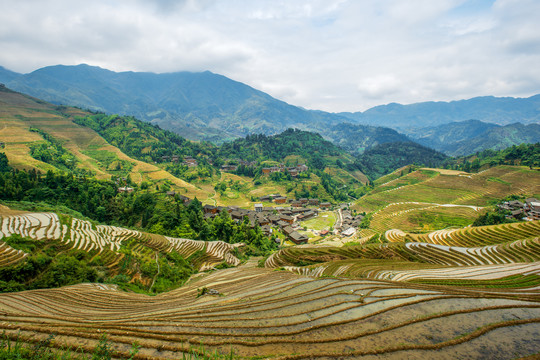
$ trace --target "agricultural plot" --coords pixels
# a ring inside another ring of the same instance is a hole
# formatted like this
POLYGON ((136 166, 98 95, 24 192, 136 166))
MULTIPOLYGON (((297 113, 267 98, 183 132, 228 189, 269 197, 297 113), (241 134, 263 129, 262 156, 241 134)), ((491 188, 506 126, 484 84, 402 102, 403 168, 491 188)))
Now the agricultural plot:
POLYGON ((300 223, 302 227, 306 227, 313 230, 319 231, 325 229, 329 229, 334 226, 336 220, 336 216, 334 212, 329 211, 327 212, 321 212, 317 217, 303 221, 300 223))
POLYGON ((434 177, 418 178, 420 181, 409 185, 397 186, 397 182, 402 181, 408 177, 413 176, 416 172, 407 175, 400 178, 390 177, 389 183, 383 184, 380 192, 374 192, 365 196, 352 207, 359 211, 371 212, 381 209, 389 204, 407 202, 419 202, 445 204, 455 204, 481 206, 487 205, 489 201, 503 198, 510 195, 520 195, 527 194, 532 195, 540 193, 540 176, 537 171, 525 167, 511 166, 499 166, 491 168, 479 173, 466 175, 458 173, 437 172, 434 177))
MULTIPOLYGON (((200 251, 197 263, 202 271, 208 269, 224 261, 230 265, 238 265, 241 261, 231 253, 235 248, 243 246, 243 244, 229 244, 221 241, 209 242, 178 238, 174 238, 153 234, 149 234, 119 227, 104 225, 95 225, 88 221, 72 218, 66 223, 62 223, 57 214, 53 213, 27 213, 23 214, 0 217, 0 266, 6 266, 11 265, 23 259, 27 254, 10 247, 1 240, 15 234, 38 241, 57 240, 66 244, 69 248, 82 250, 87 252, 94 251, 98 254, 108 251, 120 255, 120 249, 123 243, 129 240, 135 240, 155 250, 169 252, 174 250, 184 257, 187 258, 200 251)), ((118 259, 113 257, 109 266, 115 265, 118 259)))
POLYGON ((529 222, 522 222, 496 225, 476 227, 469 227, 457 229, 441 230, 436 231, 425 234, 420 234, 406 233, 400 230, 395 229, 386 231, 386 237, 389 241, 398 242, 404 241, 411 242, 421 242, 449 246, 454 246, 471 247, 503 243, 528 238, 540 236, 540 221, 531 221, 529 222))
POLYGON ((412 279, 430 279, 431 274, 438 279, 476 279, 479 271, 489 275, 489 279, 498 279, 517 275, 524 276, 535 275, 534 280, 540 286, 540 269, 538 265, 540 260, 540 221, 454 230, 444 230, 422 235, 406 233, 397 229, 387 231, 385 235, 387 239, 395 242, 386 244, 370 244, 362 246, 334 247, 300 247, 283 249, 269 257, 264 266, 271 268, 284 267, 290 271, 309 276, 334 276, 355 277, 401 281, 412 279), (422 238, 425 242, 418 242, 422 238))
POLYGON ((399 229, 405 231, 425 231, 442 229, 450 227, 463 227, 471 224, 473 219, 477 217, 482 208, 474 206, 447 204, 441 204, 414 202, 405 202, 401 203, 394 203, 374 213, 371 220, 371 229, 380 232, 384 232, 388 229, 399 229))
POLYGON ((157 296, 123 293, 110 286, 95 284, 85 284, 56 289, 30 291, 12 294, 0 294, 0 308, 3 318, 0 327, 8 337, 35 343, 55 333, 54 347, 78 346, 87 351, 94 347, 103 333, 107 333, 117 357, 127 357, 132 343, 137 342, 141 347, 138 355, 142 358, 164 359, 179 358, 202 347, 208 352, 233 353, 238 358, 311 359, 341 358, 345 359, 370 358, 375 356, 379 359, 434 358, 506 359, 508 354, 520 358, 538 353, 537 331, 540 320, 540 307, 538 294, 526 289, 484 292, 472 289, 450 291, 440 286, 372 280, 323 279, 300 276, 287 272, 256 268, 248 265, 219 271, 197 278, 182 288, 157 296), (203 288, 215 290, 219 295, 196 296, 203 288))

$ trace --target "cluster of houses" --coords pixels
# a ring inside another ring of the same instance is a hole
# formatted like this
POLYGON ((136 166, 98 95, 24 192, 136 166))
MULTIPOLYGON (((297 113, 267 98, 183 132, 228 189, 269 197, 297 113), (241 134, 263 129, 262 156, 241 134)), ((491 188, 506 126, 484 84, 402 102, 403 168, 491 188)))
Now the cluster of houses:
POLYGON ((363 215, 358 215, 354 216, 349 210, 342 210, 341 213, 342 219, 341 226, 336 226, 335 230, 340 231, 342 236, 351 236, 355 234, 357 229, 362 221, 364 217, 363 215))
POLYGON ((263 233, 269 236, 273 233, 272 227, 279 227, 282 232, 292 241, 297 244, 307 243, 308 237, 296 231, 299 227, 295 221, 301 221, 318 216, 318 209, 311 208, 271 207, 265 207, 261 204, 255 204, 254 210, 243 209, 233 206, 226 207, 209 205, 204 205, 203 210, 205 214, 205 218, 212 218, 219 215, 223 211, 227 211, 230 215, 232 219, 238 222, 243 221, 247 218, 251 227, 260 226, 263 233))
POLYGON ((232 160, 229 159, 225 160, 227 164, 221 166, 221 171, 225 171, 226 172, 231 171, 235 171, 238 169, 239 165, 242 165, 246 167, 253 167, 257 166, 257 162, 255 161, 247 161, 238 159, 234 159, 232 160))
MULTIPOLYGON (((195 167, 199 164, 198 163, 196 159, 190 156, 184 156, 182 164, 189 167, 195 167)), ((161 157, 161 161, 164 162, 172 162, 177 163, 181 160, 179 155, 174 155, 170 156, 166 155, 161 157)))
POLYGON ((324 202, 320 203, 318 198, 307 198, 293 199, 285 197, 279 194, 272 194, 270 195, 266 195, 259 198, 259 201, 264 202, 272 202, 276 204, 283 204, 288 203, 292 207, 298 208, 309 205, 314 206, 318 206, 323 209, 328 209, 333 205, 328 202, 324 202))
POLYGON ((278 166, 268 167, 262 168, 262 171, 263 175, 266 175, 277 172, 288 172, 291 176, 295 177, 296 176, 300 173, 304 172, 308 170, 308 167, 304 164, 299 165, 290 167, 286 167, 283 163, 278 166))
POLYGON ((540 200, 533 198, 529 198, 522 202, 518 200, 508 201, 498 205, 499 209, 507 210, 511 212, 507 217, 512 218, 520 219, 528 221, 536 220, 540 220, 540 200))

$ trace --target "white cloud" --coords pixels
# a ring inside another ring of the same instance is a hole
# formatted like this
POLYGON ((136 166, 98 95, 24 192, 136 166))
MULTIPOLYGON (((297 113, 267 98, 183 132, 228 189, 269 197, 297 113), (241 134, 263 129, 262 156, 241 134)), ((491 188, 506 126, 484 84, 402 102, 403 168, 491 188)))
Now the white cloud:
POLYGON ((246 83, 290 103, 308 108, 336 111, 354 111, 389 102, 408 103, 431 100, 450 100, 483 95, 510 96, 526 96, 540 92, 540 23, 540 2, 533 0, 416 0, 412 1, 324 0, 222 0, 106 1, 31 0, 21 1, 0 0, 0 65, 19 72, 28 72, 47 65, 87 63, 117 71, 126 70, 160 72, 209 70, 246 83))

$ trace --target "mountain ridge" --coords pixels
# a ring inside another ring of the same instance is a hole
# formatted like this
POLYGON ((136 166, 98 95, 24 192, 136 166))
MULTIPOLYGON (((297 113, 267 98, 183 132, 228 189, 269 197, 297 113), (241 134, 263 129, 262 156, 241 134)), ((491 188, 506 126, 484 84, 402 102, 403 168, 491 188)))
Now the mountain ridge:
POLYGON ((507 125, 517 121, 527 124, 540 122, 540 93, 526 98, 483 96, 476 97, 469 99, 456 100, 447 102, 443 101, 429 101, 405 105, 394 103, 374 107, 362 112, 343 112, 337 113, 354 121, 369 124, 375 123, 380 126, 386 126, 403 131, 407 129, 427 127, 423 124, 439 125, 447 123, 472 119, 503 125, 507 125))
MULTIPOLYGON (((111 114, 130 115, 181 135, 192 140, 206 140, 218 144, 253 134, 275 135, 291 128, 320 133, 324 138, 357 155, 378 144, 398 141, 404 142, 427 137, 422 132, 446 124, 476 119, 482 122, 507 126, 517 121, 526 124, 537 124, 540 120, 540 95, 523 98, 485 96, 448 102, 427 102, 405 105, 394 103, 374 107, 363 112, 351 113, 329 113, 318 110, 308 110, 289 104, 242 83, 208 71, 198 73, 185 71, 159 74, 148 72, 117 72, 85 64, 72 66, 58 65, 45 67, 26 74, 18 74, 0 66, 0 81, 13 89, 53 103, 71 105, 111 114)), ((479 151, 498 145, 496 138, 500 138, 501 134, 491 136, 484 144, 482 138, 476 139, 474 148, 456 144, 451 136, 421 140, 422 144, 450 154, 462 155, 469 151, 479 151)), ((503 142, 508 146, 523 142, 538 141, 522 131, 514 129, 512 133, 513 140, 503 142)), ((462 131, 470 135, 470 128, 462 131)))
POLYGON ((345 118, 329 113, 305 110, 286 103, 247 85, 208 71, 200 73, 185 72, 165 73, 116 72, 88 65, 66 66, 62 64, 39 69, 29 74, 20 74, 16 77, 8 73, 0 72, 0 81, 4 81, 11 88, 56 104, 72 105, 99 111, 124 115, 132 115, 178 133, 195 140, 224 140, 244 136, 250 133, 274 134, 290 127, 297 127, 305 130, 324 129, 327 125, 342 122, 345 118), (207 137, 201 135, 209 132, 207 137))
POLYGON ((477 120, 468 120, 461 122, 454 122, 437 126, 422 128, 409 133, 410 138, 416 142, 453 156, 462 156, 474 153, 488 149, 498 150, 523 143, 533 143, 540 142, 540 124, 523 124, 518 122, 502 126, 484 122, 477 120))

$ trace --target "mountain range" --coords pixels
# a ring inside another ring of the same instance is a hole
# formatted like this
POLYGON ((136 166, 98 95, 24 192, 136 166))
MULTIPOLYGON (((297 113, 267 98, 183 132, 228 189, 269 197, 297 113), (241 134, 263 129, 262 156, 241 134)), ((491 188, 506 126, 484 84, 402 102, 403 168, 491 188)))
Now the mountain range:
POLYGON ((252 133, 274 134, 290 127, 296 127, 301 129, 322 130, 329 124, 335 124, 347 120, 335 114, 316 111, 308 111, 276 99, 265 93, 217 74, 208 71, 199 73, 182 72, 159 74, 135 72, 115 72, 88 65, 67 66, 58 65, 43 68, 23 76, 4 69, 0 70, 0 81, 10 88, 53 103, 76 106, 91 110, 124 115, 131 115, 177 133, 194 140, 208 140, 220 142, 252 133))
POLYGON ((199 73, 181 72, 159 74, 140 72, 117 72, 83 64, 75 66, 56 65, 42 68, 27 74, 20 74, 0 67, 0 81, 10 88, 53 103, 76 106, 89 110, 133 116, 179 134, 191 140, 204 140, 220 143, 255 133, 270 135, 279 133, 291 127, 319 133, 325 138, 354 154, 359 154, 372 147, 384 143, 414 141, 451 155, 461 155, 494 147, 499 148, 519 143, 540 141, 538 126, 540 119, 540 95, 524 98, 509 98, 484 97, 448 102, 427 102, 408 105, 392 104, 378 106, 362 112, 348 113, 332 113, 305 109, 285 103, 247 85, 208 71, 199 73))
POLYGON ((447 102, 424 102, 406 105, 394 103, 374 107, 363 112, 348 113, 344 112, 338 114, 353 121, 370 125, 387 126, 406 133, 411 129, 415 129, 474 119, 500 125, 507 125, 518 122, 528 124, 540 122, 540 94, 525 98, 501 97, 486 96, 463 100, 447 102))
POLYGON ((468 121, 457 122, 418 129, 413 132, 409 132, 409 137, 416 142, 423 145, 437 150, 452 156, 463 156, 481 151, 486 149, 501 150, 508 147, 522 143, 535 143, 540 142, 540 124, 529 124, 515 123, 503 126, 491 123, 487 123, 477 120, 466 120, 468 121))

